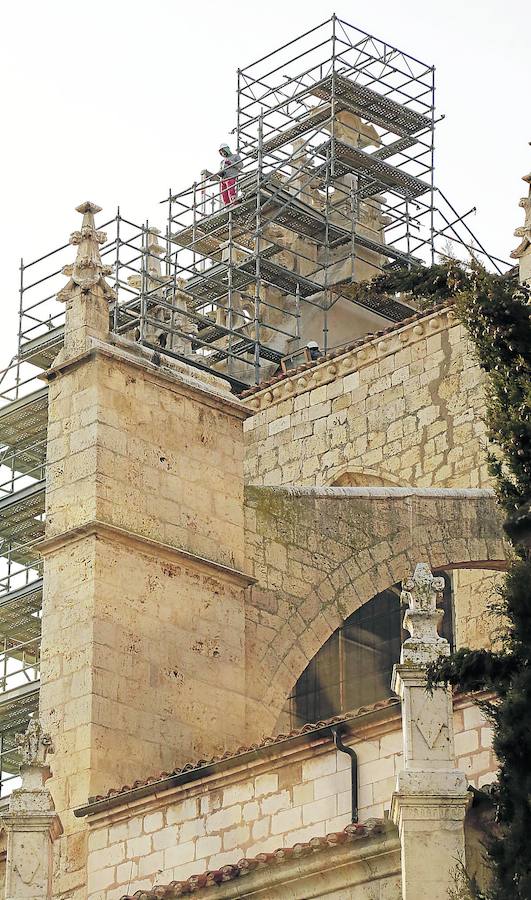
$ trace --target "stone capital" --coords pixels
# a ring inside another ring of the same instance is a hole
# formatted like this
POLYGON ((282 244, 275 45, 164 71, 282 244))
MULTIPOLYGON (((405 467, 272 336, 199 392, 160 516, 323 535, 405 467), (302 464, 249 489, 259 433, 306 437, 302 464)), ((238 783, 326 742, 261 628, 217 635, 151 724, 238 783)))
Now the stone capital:
POLYGON ((60 837, 63 832, 62 826, 60 820, 55 811, 43 812, 36 812, 23 811, 16 813, 11 813, 4 815, 0 818, 0 822, 7 832, 14 831, 21 833, 37 832, 49 837, 53 841, 60 837))
MULTIPOLYGON (((453 822, 462 824, 470 799, 470 794, 466 790, 456 789, 454 793, 444 795, 427 791, 413 794, 396 791, 392 796, 390 814, 391 819, 398 828, 400 835, 409 823, 419 823, 453 822)), ((459 780, 455 778, 456 785, 459 780)))

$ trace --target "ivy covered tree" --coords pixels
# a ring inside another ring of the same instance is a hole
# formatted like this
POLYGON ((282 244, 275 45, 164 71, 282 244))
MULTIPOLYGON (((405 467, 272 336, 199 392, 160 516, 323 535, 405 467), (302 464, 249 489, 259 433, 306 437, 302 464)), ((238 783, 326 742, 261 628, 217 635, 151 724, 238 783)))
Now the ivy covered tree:
POLYGON ((443 682, 463 690, 494 692, 495 700, 484 706, 494 726, 493 746, 500 764, 497 804, 498 833, 489 840, 487 848, 493 870, 492 900, 531 900, 531 551, 531 293, 528 287, 517 287, 511 279, 492 276, 475 265, 467 278, 468 282, 457 294, 457 311, 475 345, 479 363, 486 373, 486 421, 492 449, 489 458, 490 470, 495 479, 499 501, 506 513, 505 527, 514 547, 514 557, 495 607, 505 623, 503 646, 499 652, 462 649, 432 667, 428 677, 432 684, 443 682))
POLYGON ((433 665, 428 672, 428 686, 445 683, 464 691, 492 693, 496 699, 482 705, 494 726, 493 746, 500 765, 498 788, 496 792, 497 829, 488 842, 487 850, 492 864, 493 881, 488 900, 531 900, 531 319, 531 290, 517 285, 513 276, 493 276, 473 261, 469 268, 449 260, 425 269, 403 269, 383 275, 357 287, 363 296, 406 294, 422 309, 454 297, 458 314, 474 343, 479 364, 486 374, 486 423, 490 443, 489 470, 495 481, 499 501, 506 514, 505 529, 513 545, 514 556, 496 603, 492 604, 504 625, 501 651, 461 649, 433 665))

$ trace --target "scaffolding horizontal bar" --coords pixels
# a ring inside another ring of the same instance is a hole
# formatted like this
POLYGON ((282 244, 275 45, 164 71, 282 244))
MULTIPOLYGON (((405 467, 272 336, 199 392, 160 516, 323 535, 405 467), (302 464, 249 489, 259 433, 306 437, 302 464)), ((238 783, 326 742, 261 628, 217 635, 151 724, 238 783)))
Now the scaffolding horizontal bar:
POLYGON ((35 682, 22 685, 0 694, 0 735, 4 739, 7 733, 15 734, 24 731, 30 716, 37 709, 40 684, 35 682))
POLYGON ((347 298, 357 305, 393 322, 400 322, 413 315, 417 312, 416 308, 407 305, 397 300, 383 296, 369 299, 360 298, 357 289, 357 285, 350 282, 342 282, 331 287, 331 292, 347 298))
POLYGON ((380 159, 387 159, 399 153, 402 153, 416 144, 416 140, 409 137, 403 137, 381 147, 372 154, 371 155, 380 159))
POLYGON ((43 580, 39 578, 23 587, 4 595, 0 599, 0 637, 21 643, 27 642, 39 637, 41 630, 41 620, 38 614, 42 606, 42 594, 43 580))

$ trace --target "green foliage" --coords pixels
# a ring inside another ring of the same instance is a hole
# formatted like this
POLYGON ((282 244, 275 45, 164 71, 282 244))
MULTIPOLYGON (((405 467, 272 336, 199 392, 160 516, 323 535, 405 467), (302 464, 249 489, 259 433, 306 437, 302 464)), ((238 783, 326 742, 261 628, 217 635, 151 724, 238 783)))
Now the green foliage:
POLYGON ((378 276, 370 281, 363 281, 351 286, 353 297, 361 302, 384 297, 393 297, 399 293, 414 300, 421 309, 428 308, 455 297, 456 293, 465 290, 470 284, 470 272, 454 260, 448 260, 429 267, 400 268, 378 276))
POLYGON ((486 900, 485 896, 479 889, 474 879, 469 876, 463 861, 459 859, 455 868, 451 874, 453 883, 448 892, 449 900, 486 900))
POLYGON ((461 650, 429 668, 430 686, 443 682, 464 690, 496 692, 497 700, 484 706, 494 725, 494 748, 500 764, 497 818, 504 836, 492 838, 487 848, 495 871, 491 900, 531 900, 531 558, 529 550, 531 533, 531 352, 530 293, 528 288, 516 288, 511 279, 492 276, 474 264, 457 293, 457 310, 475 345, 479 363, 488 376, 486 419, 489 437, 495 448, 490 458, 490 469, 496 480, 498 497, 508 516, 507 530, 512 540, 517 557, 510 567, 502 592, 501 609, 508 623, 502 652, 461 650))
POLYGON ((509 516, 514 516, 517 510, 531 500, 531 343, 530 292, 528 288, 514 289, 510 280, 494 277, 477 267, 472 271, 470 287, 458 295, 457 310, 475 344, 480 364, 488 375, 487 394, 487 421, 489 437, 498 448, 498 453, 490 455, 490 468, 497 481, 499 496, 509 516))

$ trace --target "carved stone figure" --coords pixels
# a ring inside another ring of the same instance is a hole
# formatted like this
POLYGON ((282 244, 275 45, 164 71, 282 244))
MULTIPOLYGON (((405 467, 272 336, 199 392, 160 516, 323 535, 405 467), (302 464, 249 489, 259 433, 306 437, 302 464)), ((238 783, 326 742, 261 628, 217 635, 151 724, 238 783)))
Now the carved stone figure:
POLYGON ((44 733, 38 719, 30 719, 26 732, 23 734, 17 734, 15 738, 16 743, 20 750, 22 765, 38 765, 42 766, 46 765, 46 758, 48 754, 53 753, 53 748, 51 739, 49 735, 44 733))
POLYGON ((525 220, 524 225, 516 228, 514 232, 515 236, 521 238, 520 244, 510 254, 511 258, 519 260, 520 280, 522 283, 531 280, 531 173, 521 179, 529 185, 528 196, 521 198, 518 205, 525 210, 525 220))

